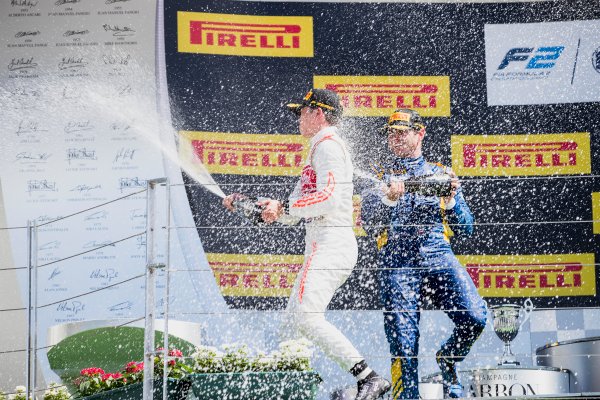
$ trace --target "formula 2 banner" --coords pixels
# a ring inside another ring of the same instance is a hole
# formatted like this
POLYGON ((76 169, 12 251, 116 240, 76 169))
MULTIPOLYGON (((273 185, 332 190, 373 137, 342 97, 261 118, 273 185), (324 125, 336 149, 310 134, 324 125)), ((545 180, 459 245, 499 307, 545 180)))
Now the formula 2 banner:
POLYGON ((488 105, 519 105, 594 102, 600 101, 600 40, 600 19, 586 21, 570 21, 521 24, 485 24, 485 35, 487 89, 488 105))

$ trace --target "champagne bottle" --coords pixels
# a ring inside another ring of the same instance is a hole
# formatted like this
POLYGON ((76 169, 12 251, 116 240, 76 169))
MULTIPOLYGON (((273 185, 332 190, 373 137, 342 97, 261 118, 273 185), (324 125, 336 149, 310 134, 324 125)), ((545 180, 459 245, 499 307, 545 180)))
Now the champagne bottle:
POLYGON ((261 207, 255 203, 259 200, 257 198, 249 197, 244 197, 233 200, 232 204, 235 212, 244 217, 248 220, 255 225, 260 225, 264 223, 261 215, 262 213, 262 207, 261 207))
POLYGON ((410 177, 404 181, 405 189, 408 193, 413 193, 425 196, 447 197, 451 195, 452 190, 451 179, 450 175, 441 173, 443 174, 438 174, 410 177))

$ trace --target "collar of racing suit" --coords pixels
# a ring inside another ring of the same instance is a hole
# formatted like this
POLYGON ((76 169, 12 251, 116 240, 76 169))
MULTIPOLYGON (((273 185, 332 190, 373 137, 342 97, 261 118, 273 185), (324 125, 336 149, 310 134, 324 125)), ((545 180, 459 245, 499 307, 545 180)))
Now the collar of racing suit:
POLYGON ((424 156, 420 156, 415 158, 405 158, 397 157, 394 162, 394 170, 396 171, 403 170, 407 172, 404 172, 410 174, 416 171, 421 170, 426 163, 423 157, 424 156))
POLYGON ((310 143, 311 147, 312 147, 323 138, 328 135, 333 134, 337 134, 337 127, 333 126, 329 126, 320 130, 317 134, 311 138, 310 139, 310 143))

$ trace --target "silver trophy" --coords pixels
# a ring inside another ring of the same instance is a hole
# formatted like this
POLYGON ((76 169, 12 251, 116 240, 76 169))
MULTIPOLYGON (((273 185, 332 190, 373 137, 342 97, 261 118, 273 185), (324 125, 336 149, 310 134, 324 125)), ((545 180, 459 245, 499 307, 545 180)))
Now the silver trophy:
POLYGON ((504 349, 501 361, 498 365, 520 365, 516 358, 512 352, 510 344, 516 337, 523 324, 528 320, 533 309, 533 304, 530 299, 526 299, 522 306, 515 304, 503 304, 490 307, 493 324, 493 328, 496 334, 504 343, 504 349))

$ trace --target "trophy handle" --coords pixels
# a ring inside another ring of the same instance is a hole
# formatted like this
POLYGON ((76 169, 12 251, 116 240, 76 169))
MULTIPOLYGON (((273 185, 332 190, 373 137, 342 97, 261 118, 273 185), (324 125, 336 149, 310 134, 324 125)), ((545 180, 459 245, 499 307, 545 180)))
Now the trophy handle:
POLYGON ((522 309, 521 307, 521 309, 524 316, 522 322, 520 323, 519 330, 521 330, 522 326, 528 321, 534 308, 533 304, 530 298, 528 298, 524 301, 522 309))

